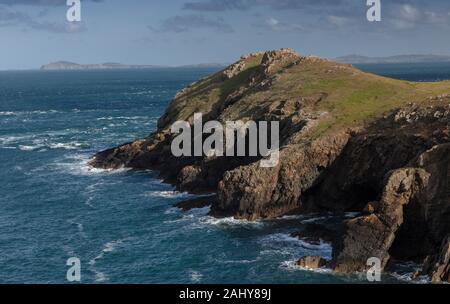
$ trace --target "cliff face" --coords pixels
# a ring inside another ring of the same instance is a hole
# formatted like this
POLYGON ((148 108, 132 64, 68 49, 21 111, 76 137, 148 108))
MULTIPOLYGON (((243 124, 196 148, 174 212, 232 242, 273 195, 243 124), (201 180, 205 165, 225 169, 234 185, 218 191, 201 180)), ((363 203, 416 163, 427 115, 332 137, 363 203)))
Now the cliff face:
POLYGON ((166 181, 174 184, 181 190, 197 193, 214 192, 218 194, 212 203, 211 214, 218 216, 231 216, 251 220, 280 217, 287 214, 315 211, 329 211, 333 212, 356 211, 363 215, 345 222, 343 232, 335 241, 332 265, 337 272, 363 271, 368 257, 380 257, 384 268, 391 258, 402 259, 426 259, 424 271, 437 281, 448 280, 449 265, 448 240, 450 229, 449 166, 450 124, 450 82, 429 84, 398 81, 364 73, 352 67, 313 57, 304 57, 289 49, 282 50, 247 55, 226 69, 191 85, 178 93, 158 123, 158 130, 147 138, 99 153, 91 161, 92 166, 110 169, 124 167, 158 170, 166 181), (203 121, 280 121, 280 163, 272 169, 259 166, 261 159, 256 157, 173 157, 170 147, 173 136, 170 132, 171 125, 178 120, 193 122, 193 113, 203 113, 203 121))

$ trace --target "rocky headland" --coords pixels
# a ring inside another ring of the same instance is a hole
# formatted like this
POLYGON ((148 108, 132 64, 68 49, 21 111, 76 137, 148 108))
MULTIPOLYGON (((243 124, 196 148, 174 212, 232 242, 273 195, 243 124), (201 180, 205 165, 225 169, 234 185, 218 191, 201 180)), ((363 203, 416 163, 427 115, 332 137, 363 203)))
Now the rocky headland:
POLYGON ((312 226, 294 235, 314 240, 325 239, 333 243, 333 257, 331 261, 325 261, 319 257, 300 257, 298 265, 312 268, 327 265, 339 273, 351 273, 365 271, 369 257, 379 257, 383 269, 388 269, 391 260, 413 261, 423 263, 421 274, 429 275, 434 282, 450 282, 450 82, 419 83, 390 79, 362 72, 352 66, 310 56, 303 56, 290 49, 279 50, 246 55, 224 70, 194 83, 178 93, 158 122, 158 130, 148 137, 99 153, 89 163, 96 168, 115 169, 123 167, 158 170, 165 181, 176 185, 179 190, 198 194, 213 193, 217 195, 198 199, 179 205, 186 210, 211 204, 211 215, 219 217, 228 216, 248 220, 270 219, 292 214, 357 212, 358 216, 343 221, 338 229, 328 229, 318 226, 312 226), (175 121, 184 120, 192 123, 194 113, 203 113, 203 120, 232 121, 280 121, 280 162, 275 168, 259 167, 260 157, 173 157, 170 147, 173 136, 169 129, 175 121))

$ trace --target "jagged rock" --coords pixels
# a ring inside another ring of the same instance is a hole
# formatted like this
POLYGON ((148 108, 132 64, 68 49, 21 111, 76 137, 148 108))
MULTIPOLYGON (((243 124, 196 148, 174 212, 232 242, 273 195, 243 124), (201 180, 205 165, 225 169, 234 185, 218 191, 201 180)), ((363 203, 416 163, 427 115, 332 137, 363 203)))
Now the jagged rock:
POLYGON ((339 231, 330 229, 322 225, 316 224, 307 224, 303 230, 292 233, 291 234, 292 237, 296 237, 301 239, 308 243, 315 245, 319 245, 323 242, 332 243, 334 242, 338 235, 339 231))
POLYGON ((346 224, 346 230, 340 245, 334 248, 333 257, 334 271, 347 273, 365 271, 367 260, 372 257, 380 258, 382 270, 390 259, 389 250, 395 238, 396 232, 403 223, 403 211, 404 207, 416 198, 428 183, 429 175, 424 169, 407 168, 393 171, 388 176, 381 200, 380 201, 379 211, 373 214, 349 220, 346 224))
POLYGON ((190 211, 188 210, 203 208, 211 205, 217 198, 215 195, 213 196, 209 196, 201 197, 184 201, 181 202, 174 205, 174 207, 182 209, 184 211, 190 211))
POLYGON ((425 264, 424 268, 429 269, 429 273, 431 276, 433 282, 450 282, 450 236, 448 236, 443 242, 440 250, 436 256, 429 258, 429 262, 425 264))
POLYGON ((363 213, 368 214, 372 214, 378 211, 380 207, 380 203, 377 201, 372 201, 374 202, 369 202, 365 207, 364 206, 363 213))
POLYGON ((274 168, 261 168, 258 163, 226 172, 218 187, 218 202, 212 206, 213 213, 234 215, 239 218, 254 220, 260 218, 273 218, 304 208, 299 197, 312 186, 323 170, 330 166, 346 144, 349 137, 347 133, 342 133, 325 136, 305 145, 294 145, 287 147, 280 152, 280 164, 274 168))
POLYGON ((327 265, 327 260, 319 256, 308 256, 300 258, 297 262, 297 266, 304 268, 311 269, 318 269, 323 267, 327 265))
POLYGON ((302 58, 299 54, 292 49, 286 48, 278 50, 266 52, 263 56, 261 64, 264 68, 265 75, 272 75, 278 72, 282 69, 299 63, 302 58))

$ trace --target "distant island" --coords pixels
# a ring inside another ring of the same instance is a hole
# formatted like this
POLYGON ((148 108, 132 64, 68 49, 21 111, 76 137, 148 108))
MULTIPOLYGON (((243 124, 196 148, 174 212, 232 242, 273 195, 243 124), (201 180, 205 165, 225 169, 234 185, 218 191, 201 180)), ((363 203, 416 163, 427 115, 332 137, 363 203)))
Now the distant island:
POLYGON ((219 68, 226 67, 228 64, 212 63, 199 64, 180 66, 176 67, 157 65, 131 65, 116 63, 87 64, 80 64, 72 62, 66 61, 57 61, 41 66, 40 70, 49 71, 56 71, 79 70, 106 70, 129 69, 145 69, 168 68, 219 68))
POLYGON ((358 55, 349 55, 347 56, 340 57, 333 59, 336 61, 341 63, 356 64, 384 64, 407 63, 419 63, 442 62, 450 62, 450 56, 440 55, 401 55, 386 57, 370 57, 358 55))

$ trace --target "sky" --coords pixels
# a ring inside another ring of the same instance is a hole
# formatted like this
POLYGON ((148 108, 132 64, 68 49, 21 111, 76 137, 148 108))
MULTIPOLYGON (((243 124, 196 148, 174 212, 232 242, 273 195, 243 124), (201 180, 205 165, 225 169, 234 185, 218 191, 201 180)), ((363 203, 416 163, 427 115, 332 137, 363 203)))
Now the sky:
POLYGON ((65 0, 0 0, 0 70, 37 68, 46 63, 62 60, 83 63, 117 62, 127 64, 181 65, 201 63, 230 63, 236 61, 240 56, 251 52, 290 47, 305 55, 315 55, 331 58, 352 54, 371 56, 386 56, 404 54, 433 54, 450 55, 450 0, 381 0, 381 22, 367 22, 367 0, 126 0, 81 0, 81 22, 68 22, 66 18, 68 7, 65 0))

